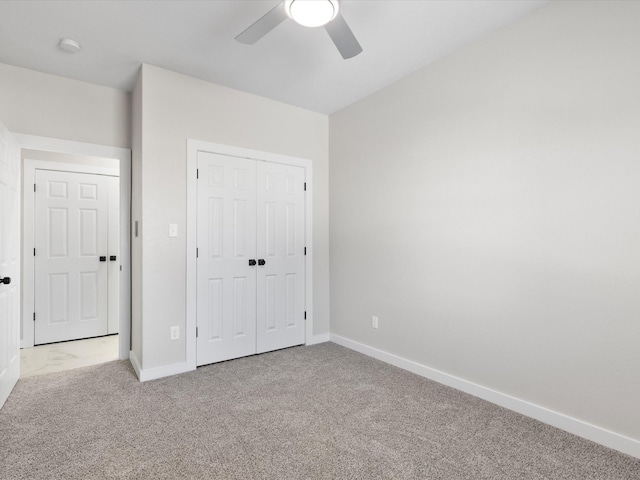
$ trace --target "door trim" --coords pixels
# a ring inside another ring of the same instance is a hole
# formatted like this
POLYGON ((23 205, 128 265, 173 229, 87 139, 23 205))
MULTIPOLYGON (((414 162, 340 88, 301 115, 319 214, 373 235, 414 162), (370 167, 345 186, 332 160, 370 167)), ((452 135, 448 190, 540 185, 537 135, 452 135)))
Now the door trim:
MULTIPOLYGON (((18 148, 114 159, 119 161, 120 195, 120 251, 122 271, 120 289, 119 359, 129 359, 131 327, 131 252, 130 248, 131 164, 131 150, 125 148, 106 146, 20 134, 14 134, 18 148)), ((22 318, 23 325, 22 348, 33 347, 33 322, 27 321, 33 310, 33 298, 34 264, 33 255, 24 254, 22 258, 23 287, 22 318)), ((114 170, 106 167, 89 166, 45 161, 27 160, 24 165, 23 182, 24 193, 33 188, 36 168, 54 169, 68 171, 79 171, 112 175, 114 170), (64 168, 53 168, 56 163, 64 168), (88 169, 97 169, 89 172, 88 169)), ((33 224, 30 229, 23 223, 23 253, 33 248, 33 224), (26 242, 30 232, 30 243, 26 242)), ((23 221, 25 212, 31 211, 33 216, 33 196, 25 195, 23 206, 23 221)))
POLYGON ((196 294, 197 288, 196 252, 197 240, 197 156, 200 151, 240 158, 290 165, 304 168, 306 185, 305 212, 305 243, 307 250, 305 261, 305 308, 306 312, 305 335, 305 345, 313 344, 313 233, 312 210, 313 197, 312 164, 311 160, 238 147, 208 142, 192 139, 187 139, 187 206, 186 239, 187 252, 186 265, 186 319, 185 328, 187 369, 195 369, 197 362, 196 354, 197 300, 196 294))

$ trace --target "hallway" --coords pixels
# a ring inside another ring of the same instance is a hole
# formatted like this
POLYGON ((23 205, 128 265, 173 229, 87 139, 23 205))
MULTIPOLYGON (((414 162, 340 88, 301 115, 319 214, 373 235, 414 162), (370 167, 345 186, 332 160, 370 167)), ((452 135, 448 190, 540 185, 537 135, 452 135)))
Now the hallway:
POLYGON ((104 363, 118 359, 118 341, 119 337, 117 334, 108 336, 65 342, 42 345, 31 348, 22 349, 20 353, 21 357, 20 378, 24 378, 44 374, 104 363))

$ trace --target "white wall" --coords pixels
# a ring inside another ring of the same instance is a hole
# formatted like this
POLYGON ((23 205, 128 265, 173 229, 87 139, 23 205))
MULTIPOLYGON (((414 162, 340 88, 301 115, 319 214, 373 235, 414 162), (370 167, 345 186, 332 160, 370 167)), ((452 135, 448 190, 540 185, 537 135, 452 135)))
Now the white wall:
POLYGON ((418 72, 330 117, 330 162, 331 332, 636 439, 640 440, 640 173, 640 2, 605 2, 553 2, 514 24, 418 72), (380 316, 380 329, 371 329, 371 314, 380 316))
POLYGON ((35 150, 23 148, 21 151, 21 156, 22 160, 26 159, 46 161, 78 165, 87 165, 119 169, 121 163, 116 159, 72 154, 55 152, 51 152, 43 150, 35 150))
POLYGON ((132 318, 131 327, 131 348, 135 361, 143 358, 142 343, 142 284, 143 274, 142 267, 143 249, 141 233, 142 204, 142 89, 143 75, 141 70, 132 95, 131 118, 132 130, 131 138, 132 146, 132 194, 131 217, 131 251, 132 259, 131 282, 132 286, 131 297, 132 318), (135 229, 136 221, 138 225, 138 234, 135 229))
POLYGON ((313 163, 314 267, 314 334, 321 334, 329 331, 328 238, 328 116, 312 112, 147 65, 142 66, 142 234, 144 276, 142 286, 142 369, 148 369, 186 362, 184 335, 185 318, 186 254, 185 232, 186 224, 186 142, 188 138, 311 159, 313 163), (179 326, 183 336, 180 341, 170 341, 170 328, 173 324, 179 326), (168 238, 169 223, 178 223, 179 234, 177 238, 168 238))
POLYGON ((0 63, 0 108, 3 120, 11 132, 118 147, 130 148, 130 96, 127 92, 12 66, 0 63))

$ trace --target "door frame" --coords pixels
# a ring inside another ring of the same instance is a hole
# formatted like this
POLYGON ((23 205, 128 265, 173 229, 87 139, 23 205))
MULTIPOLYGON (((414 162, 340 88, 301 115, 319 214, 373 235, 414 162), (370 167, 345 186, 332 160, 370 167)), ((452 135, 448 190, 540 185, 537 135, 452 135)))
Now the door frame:
MULTIPOLYGON (((120 280, 119 358, 123 360, 129 358, 131 332, 131 250, 130 246, 131 204, 131 150, 126 148, 107 146, 21 134, 14 134, 22 159, 21 149, 46 151, 58 153, 114 159, 119 161, 120 195, 120 251, 122 272, 120 280)), ((32 316, 34 301, 34 263, 33 255, 22 255, 22 282, 23 286, 22 317, 23 332, 21 348, 33 347, 33 325, 32 316)), ((23 193, 33 186, 36 168, 60 170, 53 165, 63 165, 62 170, 113 175, 114 169, 107 167, 103 167, 34 160, 29 160, 24 162, 23 183, 23 193)), ((30 211, 33 216, 34 198, 30 194, 23 197, 23 252, 29 252, 33 247, 33 223, 29 226, 24 222, 25 212, 30 211)))
POLYGON ((101 166, 74 164, 42 160, 34 160, 23 157, 23 180, 22 184, 23 192, 22 227, 22 249, 25 253, 22 264, 23 271, 22 284, 23 289, 22 318, 22 335, 21 348, 34 348, 34 338, 35 328, 32 315, 35 302, 35 257, 26 253, 31 251, 35 243, 35 204, 31 186, 36 183, 35 176, 37 170, 46 170, 73 173, 83 173, 110 176, 119 176, 119 169, 101 166))
POLYGON ((305 309, 306 313, 305 332, 305 345, 313 344, 313 232, 312 209, 313 198, 312 161, 307 159, 271 153, 239 147, 191 139, 187 139, 187 205, 186 238, 187 255, 186 264, 186 322, 185 326, 186 348, 186 361, 189 368, 194 370, 197 366, 196 349, 197 305, 197 266, 196 259, 197 237, 197 163, 198 152, 205 152, 239 158, 276 163, 300 167, 304 169, 306 186, 305 207, 305 244, 307 251, 305 258, 305 309))

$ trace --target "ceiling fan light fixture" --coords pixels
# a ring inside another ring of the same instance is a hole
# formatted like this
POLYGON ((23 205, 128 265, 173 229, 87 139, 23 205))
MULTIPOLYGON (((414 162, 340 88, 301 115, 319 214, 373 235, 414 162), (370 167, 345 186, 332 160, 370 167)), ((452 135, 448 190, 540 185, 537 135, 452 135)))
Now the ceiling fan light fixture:
POLYGON ((285 10, 288 16, 299 24, 308 27, 319 27, 325 25, 331 21, 337 16, 339 9, 338 0, 284 0, 285 10))

